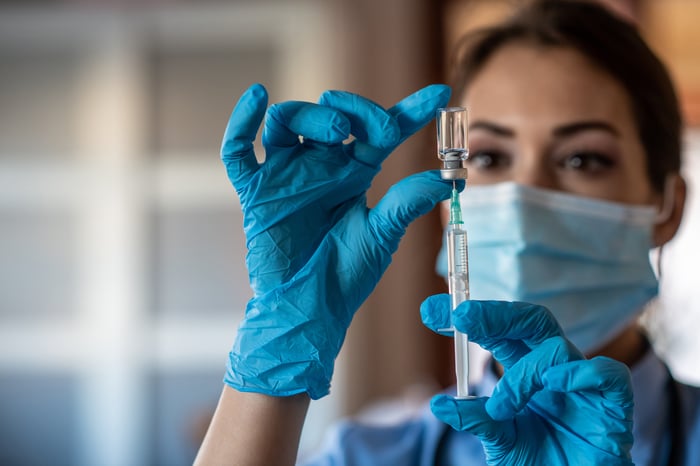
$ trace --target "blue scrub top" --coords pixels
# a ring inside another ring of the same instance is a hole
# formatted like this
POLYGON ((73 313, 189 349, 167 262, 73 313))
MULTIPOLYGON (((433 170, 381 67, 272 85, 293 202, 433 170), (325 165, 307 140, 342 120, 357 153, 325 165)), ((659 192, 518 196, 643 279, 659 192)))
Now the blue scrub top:
MULTIPOLYGON (((412 465, 421 466, 444 465, 481 466, 486 464, 480 440, 468 433, 456 431, 436 419, 427 404, 418 415, 395 425, 373 425, 351 420, 342 421, 330 431, 321 451, 301 464, 310 465, 412 465)), ((634 417, 634 445, 632 449, 632 459, 637 466, 700 465, 700 388, 681 384, 672 380, 666 367, 652 350, 632 368, 632 382, 635 400, 634 417)), ((496 381, 496 376, 490 371, 474 389, 477 396, 490 396, 496 381)))

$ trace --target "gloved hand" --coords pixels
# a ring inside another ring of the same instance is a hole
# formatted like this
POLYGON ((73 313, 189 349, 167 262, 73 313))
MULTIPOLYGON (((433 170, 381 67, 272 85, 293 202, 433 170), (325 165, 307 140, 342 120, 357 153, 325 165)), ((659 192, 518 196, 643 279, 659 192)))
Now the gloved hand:
POLYGON ((328 394, 334 363, 353 315, 374 288, 388 265, 408 224, 449 196, 451 184, 441 180, 437 171, 412 176, 395 185, 373 209, 367 209, 365 193, 382 162, 395 147, 433 118, 438 107, 445 105, 449 97, 449 87, 437 85, 424 88, 387 110, 360 96, 338 91, 328 91, 321 96, 319 103, 287 102, 271 106, 267 111, 262 141, 266 151, 265 161, 259 164, 253 151, 253 142, 267 105, 267 93, 261 85, 254 85, 245 92, 232 113, 222 144, 222 158, 242 204, 248 251, 246 260, 254 295, 248 306, 231 353, 225 382, 238 390, 282 396, 305 392, 315 399, 328 394), (354 141, 342 144, 352 133, 354 141))
POLYGON ((588 360, 566 339, 552 314, 544 307, 525 303, 496 301, 465 301, 451 315, 449 295, 430 296, 421 306, 423 322, 436 332, 453 324, 459 330, 468 334, 470 339, 491 352, 504 368, 504 374, 497 384, 491 397, 460 400, 444 395, 438 395, 431 401, 431 409, 436 416, 456 429, 470 431, 482 441, 489 465, 569 464, 574 465, 631 465, 633 399, 629 371, 624 364, 605 357, 598 357, 588 360))

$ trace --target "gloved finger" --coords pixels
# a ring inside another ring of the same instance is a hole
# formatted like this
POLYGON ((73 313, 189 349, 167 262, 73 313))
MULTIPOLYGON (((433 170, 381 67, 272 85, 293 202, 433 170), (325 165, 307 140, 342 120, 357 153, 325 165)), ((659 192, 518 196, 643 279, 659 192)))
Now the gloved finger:
POLYGON ((621 405, 632 403, 633 397, 630 372, 627 366, 610 358, 600 356, 589 360, 577 360, 549 368, 542 377, 543 386, 549 390, 561 392, 571 392, 592 390, 599 391, 604 398, 621 405))
MULTIPOLYGON (((440 294, 429 297, 421 305, 421 315, 424 324, 436 333, 447 336, 454 336, 452 325, 456 322, 462 330, 470 327, 472 320, 464 318, 469 314, 469 307, 479 308, 483 305, 487 306, 494 302, 467 301, 459 306, 460 313, 453 313, 451 299, 448 294, 440 294)), ((472 339, 468 332, 465 332, 473 342, 479 344, 485 349, 491 352, 496 359, 507 368, 511 366, 531 350, 523 341, 504 338, 497 336, 493 338, 481 337, 476 340, 472 339)), ((500 306, 500 301, 495 303, 500 306)))
POLYGON ((476 436, 483 442, 490 443, 499 442, 503 448, 509 449, 514 436, 513 424, 496 421, 489 416, 485 408, 488 398, 484 397, 465 399, 458 399, 445 395, 437 395, 431 399, 430 407, 433 413, 438 419, 459 431, 467 431, 476 436))
POLYGON ((452 182, 441 179, 438 169, 409 176, 393 186, 368 214, 369 226, 375 234, 381 240, 381 244, 387 245, 391 255, 398 246, 399 241, 403 235, 407 226, 415 219, 431 210, 440 202, 450 197, 452 182))
POLYGON ((420 308, 421 318, 424 325, 436 333, 447 336, 452 336, 454 332, 451 330, 451 297, 447 294, 441 294, 430 296, 422 302, 420 308))
MULTIPOLYGON (((320 95, 319 104, 340 110, 349 119, 351 126, 351 132, 355 137, 357 141, 379 149, 391 149, 397 145, 400 137, 400 129, 395 119, 379 105, 366 98, 359 95, 344 91, 329 90, 320 95)), ((375 151, 377 156, 378 160, 362 160, 363 162, 373 166, 379 165, 387 154, 387 151, 375 151)))
POLYGON ((548 369, 542 377, 544 389, 561 392, 575 392, 566 396, 558 413, 558 419, 572 430, 603 450, 609 451, 618 456, 622 456, 630 449, 633 442, 632 428, 634 405, 629 368, 622 363, 605 357, 597 357, 590 360, 580 360, 562 364, 548 369))
POLYGON ((542 377, 548 369, 559 364, 582 358, 579 352, 564 337, 553 337, 543 342, 523 357, 508 370, 504 374, 497 384, 490 399, 486 404, 486 410, 493 419, 504 420, 513 418, 543 386, 542 377))
POLYGON ((554 316, 544 306, 521 302, 497 301, 480 301, 472 300, 462 303, 454 312, 452 318, 454 326, 459 330, 469 335, 470 340, 492 352, 502 364, 507 367, 517 361, 527 350, 535 347, 548 338, 564 335, 554 316))
POLYGON ((563 336, 563 332, 552 314, 543 306, 523 302, 470 300, 463 303, 456 309, 453 317, 454 325, 461 331, 469 334, 474 341, 487 340, 497 338, 504 338, 523 341, 532 348, 547 339, 556 336, 563 336))
POLYGON ((227 171, 229 178, 236 190, 240 191, 259 166, 254 153, 253 145, 256 135, 264 116, 268 100, 267 90, 260 84, 254 84, 245 91, 238 101, 229 119, 223 138, 221 150, 221 157, 227 171))
POLYGON ((405 98, 388 110, 388 113, 394 117, 398 123, 401 134, 399 144, 423 127, 435 117, 437 109, 446 106, 449 101, 451 90, 448 86, 439 84, 434 84, 421 89, 405 98))
POLYGON ((307 102, 293 101, 288 101, 269 106, 263 132, 263 144, 267 147, 290 147, 300 143, 299 136, 325 144, 339 144, 349 136, 351 124, 343 113, 335 109, 307 102))

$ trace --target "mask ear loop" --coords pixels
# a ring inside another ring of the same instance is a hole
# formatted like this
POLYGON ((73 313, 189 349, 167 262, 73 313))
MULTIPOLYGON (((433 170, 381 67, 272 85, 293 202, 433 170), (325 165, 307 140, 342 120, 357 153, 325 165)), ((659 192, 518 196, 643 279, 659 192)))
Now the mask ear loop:
POLYGON ((661 224, 668 220, 672 214, 675 202, 675 195, 676 176, 672 172, 666 175, 664 184, 663 197, 663 201, 662 206, 655 217, 654 224, 661 224))
MULTIPOLYGON (((669 219, 673 211, 675 200, 675 193, 676 177, 674 173, 670 173, 666 175, 664 185, 663 202, 662 207, 655 217, 654 223, 656 225, 663 223, 669 219)), ((662 261, 663 245, 658 247, 658 252, 656 256, 656 270, 658 279, 661 280, 662 276, 662 261)))
MULTIPOLYGON (((654 304, 647 304, 644 311, 640 316, 638 322, 643 333, 647 340, 651 341, 651 336, 659 331, 661 325, 660 302, 658 297, 651 301, 654 304)), ((663 201, 661 209, 658 211, 654 219, 654 226, 663 223, 669 219, 672 213, 675 202, 675 190, 676 178, 674 173, 668 173, 665 178, 663 193, 663 201)), ((654 265, 656 266, 654 271, 659 282, 661 281, 663 275, 662 268, 663 244, 655 250, 654 265)))
POLYGON ((658 247, 658 252, 656 258, 656 267, 658 279, 660 281, 662 277, 662 261, 663 245, 658 247))

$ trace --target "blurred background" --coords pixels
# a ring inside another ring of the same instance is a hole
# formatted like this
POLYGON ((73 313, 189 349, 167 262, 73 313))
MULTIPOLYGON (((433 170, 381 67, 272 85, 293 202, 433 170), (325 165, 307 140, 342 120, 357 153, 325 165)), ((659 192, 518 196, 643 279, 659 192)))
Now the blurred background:
MULTIPOLYGON (((464 30, 498 19, 519 1, 374 0, 102 1, 37 1, 0 2, 0 464, 143 465, 191 464, 219 395, 226 358, 250 292, 247 281, 240 206, 218 158, 221 135, 236 98, 254 81, 267 85, 272 102, 289 99, 314 101, 325 88, 339 88, 361 93, 386 106, 429 83, 443 82, 449 47, 464 30)), ((412 225, 383 281, 358 314, 338 362, 331 395, 312 405, 302 439, 302 450, 314 449, 328 425, 340 416, 362 412, 376 417, 391 398, 391 406, 411 409, 433 391, 452 383, 451 342, 422 328, 417 307, 425 297, 445 289, 433 270, 441 240, 440 216, 435 211, 412 225)), ((696 192, 700 179, 700 58, 697 53, 700 0, 614 1, 604 2, 637 23, 672 70, 681 95, 688 125, 685 171, 691 188, 686 220, 677 240, 663 251, 662 297, 647 318, 657 347, 680 380, 700 385, 699 356, 700 302, 692 293, 700 281, 693 265, 700 262, 700 200, 696 192)), ((413 172, 438 167, 433 146, 434 128, 428 128, 406 143, 386 162, 369 195, 372 205, 391 184, 413 172)))

